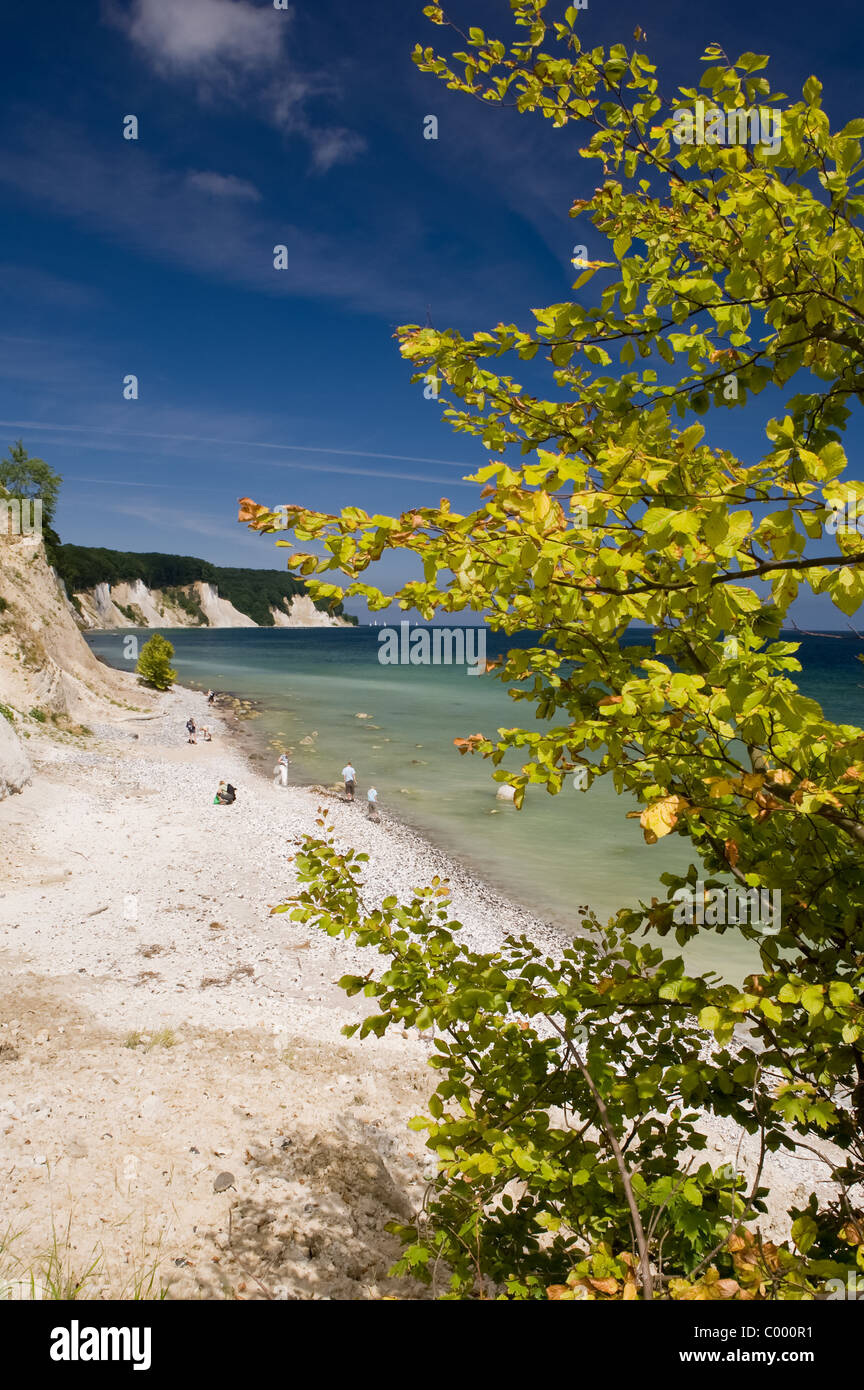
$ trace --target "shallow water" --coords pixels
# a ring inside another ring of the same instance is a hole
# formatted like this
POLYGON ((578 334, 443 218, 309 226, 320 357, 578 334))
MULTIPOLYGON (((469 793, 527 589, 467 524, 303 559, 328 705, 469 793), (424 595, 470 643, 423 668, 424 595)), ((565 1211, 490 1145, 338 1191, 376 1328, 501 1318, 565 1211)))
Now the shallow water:
MULTIPOLYGON (((453 737, 534 723, 528 701, 513 701, 495 678, 467 676, 464 666, 380 665, 378 628, 352 629, 269 629, 167 630, 180 683, 231 692, 259 702, 260 715, 245 725, 257 748, 277 756, 273 744, 290 749, 292 781, 335 784, 349 759, 358 771, 358 801, 372 784, 379 790, 379 804, 418 829, 508 895, 566 930, 579 922, 578 906, 589 903, 603 920, 622 905, 665 895, 659 874, 690 864, 689 846, 675 837, 648 847, 637 821, 625 819, 633 804, 603 779, 583 793, 570 784, 554 798, 541 787, 529 787, 521 813, 496 799, 491 762, 456 752, 453 737)), ((861 722, 864 667, 854 659, 864 644, 850 638, 801 637, 802 690, 822 704, 831 719, 861 722)), ((757 962, 754 949, 730 932, 721 937, 708 933, 686 951, 692 967, 734 975, 757 962)), ((125 631, 87 634, 92 649, 110 664, 129 669, 122 655, 125 631)), ((516 643, 513 638, 488 636, 488 657, 516 643)))

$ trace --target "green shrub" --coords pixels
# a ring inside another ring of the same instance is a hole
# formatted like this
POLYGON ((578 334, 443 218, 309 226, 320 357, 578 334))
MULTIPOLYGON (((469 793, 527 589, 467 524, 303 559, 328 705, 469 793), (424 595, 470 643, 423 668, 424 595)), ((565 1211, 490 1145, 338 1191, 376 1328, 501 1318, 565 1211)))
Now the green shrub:
MULTIPOLYGON (((301 892, 274 912, 290 911, 292 919, 378 950, 386 965, 338 981, 347 994, 374 1000, 375 1011, 343 1033, 382 1036, 390 1027, 432 1030, 434 1050, 429 1063, 440 1083, 408 1128, 423 1132, 438 1166, 416 1224, 390 1224, 406 1248, 393 1273, 417 1277, 454 1298, 597 1299, 810 1298, 827 1277, 854 1269, 854 1250, 841 1263, 833 1247, 819 1262, 802 1258, 807 1235, 801 1222, 792 1230, 800 1251, 762 1241, 745 1225, 764 1212, 767 1189, 723 1163, 714 1168, 698 1154, 707 1145, 699 1109, 712 1095, 701 1055, 710 1036, 699 1016, 714 987, 708 977, 691 977, 682 992, 681 962, 584 912, 578 936, 553 959, 525 937, 508 937, 497 951, 480 954, 458 941, 461 924, 451 918, 447 886, 437 878, 406 901, 391 897, 369 910, 360 873, 368 855, 337 851, 329 834, 324 840, 305 836, 296 860, 301 892)), ((757 1117, 763 1143, 776 1147, 777 1124, 764 1107, 757 1117)))
POLYGON ((158 690, 169 690, 177 677, 177 671, 172 669, 170 663, 174 653, 173 645, 157 632, 142 648, 136 668, 144 684, 148 685, 158 690))

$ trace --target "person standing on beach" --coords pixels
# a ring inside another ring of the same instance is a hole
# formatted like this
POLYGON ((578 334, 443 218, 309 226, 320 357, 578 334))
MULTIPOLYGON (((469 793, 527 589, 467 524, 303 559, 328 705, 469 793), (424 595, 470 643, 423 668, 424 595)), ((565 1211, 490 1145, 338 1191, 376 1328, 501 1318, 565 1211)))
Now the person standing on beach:
POLYGON ((197 743, 196 732, 196 727, 193 716, 190 716, 186 724, 188 736, 188 743, 193 744, 197 743))
POLYGON ((342 768, 342 776, 344 781, 345 789, 348 801, 353 803, 356 783, 356 772, 350 761, 342 768))
POLYGON ((288 775, 289 759, 283 751, 278 760, 274 772, 274 784, 277 783, 283 787, 287 787, 288 783, 288 775))
POLYGON ((377 790, 373 787, 370 787, 367 792, 367 818, 377 821, 379 819, 377 802, 378 798, 377 790))
POLYGON ((207 703, 212 706, 214 704, 215 696, 213 689, 209 689, 207 693, 207 703))

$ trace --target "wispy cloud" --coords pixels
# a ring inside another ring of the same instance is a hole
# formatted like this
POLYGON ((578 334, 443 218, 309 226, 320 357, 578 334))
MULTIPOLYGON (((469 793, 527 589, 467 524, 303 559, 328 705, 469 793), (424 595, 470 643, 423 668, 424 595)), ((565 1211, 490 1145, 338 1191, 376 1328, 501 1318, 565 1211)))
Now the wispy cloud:
POLYGON ((311 119, 308 108, 312 98, 338 98, 338 87, 330 71, 302 72, 290 50, 289 39, 293 10, 255 6, 244 0, 134 0, 126 9, 109 0, 105 7, 106 19, 125 34, 136 51, 158 76, 167 81, 192 83, 199 101, 207 106, 232 100, 287 135, 297 135, 309 142, 314 170, 321 172, 357 157, 366 146, 360 133, 311 119))
POLYGON ((188 186, 204 194, 219 198, 238 199, 256 202, 261 200, 261 193, 251 182, 232 175, 226 175, 209 171, 192 171, 187 176, 186 182, 188 186))
POLYGON ((180 442, 223 445, 229 447, 255 448, 325 454, 341 456, 444 465, 457 468, 474 469, 479 464, 436 458, 316 446, 237 439, 221 436, 211 436, 181 433, 134 431, 91 425, 48 423, 36 421, 13 421, 0 419, 0 427, 17 428, 38 431, 75 432, 91 434, 104 434, 152 440, 170 440, 180 442))
MULTIPOLYGON (((270 294, 335 299, 355 309, 391 314, 396 321, 416 320, 429 295, 425 290, 434 260, 422 244, 423 228, 410 209, 406 209, 398 224, 381 227, 373 207, 368 227, 349 240, 329 228, 309 230, 260 210, 258 202, 247 196, 202 196, 202 189, 189 179, 188 172, 162 166, 146 149, 130 148, 126 141, 97 150, 89 142, 86 131, 69 123, 50 128, 27 119, 0 144, 0 182, 80 225, 95 230, 108 241, 157 261, 166 261, 197 274, 270 294), (274 270, 274 246, 287 246, 287 268, 274 270), (405 257, 405 245, 416 246, 415 255, 405 257)), ((495 280, 495 266, 484 268, 483 279, 495 280)))
MULTIPOLYGON (((219 446, 231 450, 265 450, 316 456, 314 460, 307 461, 294 457, 282 461, 257 459, 257 465, 318 473, 432 483, 445 488, 478 486, 459 477, 434 475, 412 471, 364 468, 343 464, 322 462, 319 456, 324 456, 434 465, 460 470, 465 474, 476 471, 480 464, 434 458, 357 450, 272 442, 195 434, 119 430, 111 427, 0 419, 0 427, 23 431, 37 439, 41 434, 70 436, 74 439, 88 439, 88 447, 93 447, 92 441, 100 437, 119 438, 127 443, 126 452, 137 452, 127 445, 130 440, 155 441, 194 446, 219 446)), ((99 480, 72 477, 68 481, 95 482, 99 480)))
POLYGON ((242 0, 161 0, 134 0, 129 10, 114 9, 112 17, 155 67, 168 72, 223 75, 241 68, 254 69, 275 64, 281 54, 282 32, 291 12, 278 13, 272 7, 265 11, 242 0))
POLYGON ((40 268, 14 263, 1 263, 0 268, 0 297, 25 301, 29 304, 48 305, 53 308, 74 309, 91 308, 102 301, 102 293, 90 286, 69 280, 40 268))
MULTIPOLYGON (((109 512, 131 517, 158 527, 163 531, 175 530, 208 536, 223 540, 237 541, 245 539, 244 533, 240 531, 236 522, 230 522, 223 518, 190 512, 188 509, 168 506, 114 505, 104 509, 109 512)), ((252 541, 256 541, 258 537, 251 537, 252 541)))

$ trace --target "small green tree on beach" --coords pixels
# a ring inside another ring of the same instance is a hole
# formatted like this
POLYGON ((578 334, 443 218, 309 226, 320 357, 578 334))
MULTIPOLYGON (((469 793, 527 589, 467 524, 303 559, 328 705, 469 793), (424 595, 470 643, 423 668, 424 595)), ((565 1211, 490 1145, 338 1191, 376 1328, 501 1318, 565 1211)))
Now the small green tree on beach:
POLYGON ((174 654, 173 644, 157 632, 146 642, 141 650, 136 669, 144 684, 161 691, 169 690, 177 678, 177 673, 170 664, 174 654))
MULTIPOLYGON (((693 864, 602 925, 583 913, 580 939, 556 962, 522 940, 491 956, 471 956, 422 891, 412 904, 365 905, 353 860, 324 837, 307 840, 299 857, 303 891, 289 909, 330 932, 344 931, 390 958, 385 973, 344 983, 380 1001, 364 1032, 403 1023, 436 1028, 434 1067, 445 1075, 421 1120, 441 1167, 423 1219, 409 1235, 406 1259, 418 1272, 446 1265, 455 1296, 752 1298, 807 1296, 808 1281, 864 1265, 864 730, 832 721, 795 684, 798 645, 780 632, 802 585, 850 616, 864 603, 864 541, 836 518, 858 512, 864 484, 850 476, 841 436, 864 390, 864 118, 832 132, 815 76, 796 102, 770 90, 765 56, 707 48, 700 83, 664 100, 650 58, 621 44, 584 51, 575 32, 578 10, 547 24, 545 0, 510 0, 519 40, 497 40, 472 27, 451 56, 418 47, 414 61, 454 90, 580 130, 580 156, 602 166, 600 185, 571 212, 590 221, 574 299, 533 311, 534 325, 500 324, 470 336, 413 325, 398 332, 417 381, 435 378, 454 429, 477 436, 492 457, 473 477, 482 489, 476 509, 463 516, 446 501, 392 517, 349 506, 338 515, 241 501, 240 519, 262 533, 285 529, 317 548, 288 560, 317 598, 364 597, 371 610, 480 611, 496 632, 541 632, 534 645, 513 649, 495 675, 543 721, 461 741, 491 762, 520 807, 529 787, 557 794, 578 768, 589 786, 602 775, 640 805, 634 814, 649 845, 672 833, 691 843, 693 864), (728 883, 782 894, 780 929, 738 928, 759 950, 760 970, 735 984, 686 972, 682 958, 646 946, 645 930, 683 946, 698 933, 727 931, 726 922, 676 912, 682 895, 728 883), (751 1233, 765 1154, 784 1149, 823 1160, 830 1183, 791 1212, 793 1246, 779 1251, 751 1233), (696 1163, 700 1112, 732 1122, 758 1143, 757 1182, 743 1197, 724 1173, 696 1163), (749 110, 776 112, 781 143, 678 142, 699 100, 747 131, 749 110), (762 457, 744 462, 705 431, 772 387, 762 457), (390 549, 417 556, 425 576, 384 594, 366 573, 390 549), (543 398, 510 373, 529 360, 549 375, 543 398), (591 300, 587 286, 600 272, 606 280, 591 300)), ((424 12, 439 27, 450 22, 435 4, 424 12)))

